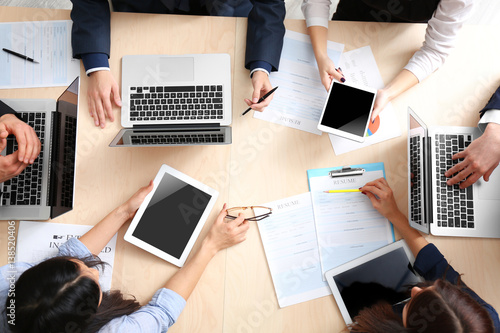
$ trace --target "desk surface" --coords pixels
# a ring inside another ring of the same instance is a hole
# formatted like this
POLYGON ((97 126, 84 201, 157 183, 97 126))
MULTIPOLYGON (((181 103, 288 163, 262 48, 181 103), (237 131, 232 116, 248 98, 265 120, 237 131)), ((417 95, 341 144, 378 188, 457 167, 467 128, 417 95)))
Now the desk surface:
MULTIPOLYGON (((500 83, 500 67, 496 65, 500 44, 480 42, 495 37, 498 30, 492 26, 464 26, 457 47, 442 68, 420 84, 393 101, 403 133, 401 137, 350 153, 335 156, 327 135, 319 136, 239 115, 246 107, 242 98, 251 96, 252 88, 244 62, 246 19, 112 13, 112 43, 110 64, 114 77, 121 82, 120 59, 125 54, 167 54, 224 52, 231 55, 233 75, 233 145, 224 146, 153 148, 108 148, 109 143, 121 127, 118 119, 102 130, 92 124, 85 97, 87 81, 82 71, 75 205, 75 209, 51 222, 94 225, 115 207, 154 177, 161 164, 165 163, 218 190, 221 195, 200 237, 204 236, 224 201, 230 206, 256 205, 308 191, 306 169, 384 161, 388 181, 396 194, 398 204, 403 212, 407 212, 406 109, 408 105, 421 114, 428 125, 476 126, 479 111, 500 83), (144 36, 143 31, 157 31, 152 36, 144 36)), ((245 242, 217 254, 207 268, 178 321, 169 331, 176 332, 340 332, 345 325, 331 296, 279 309, 269 270, 257 227, 253 222, 245 242)), ((423 42, 425 25, 337 22, 330 22, 329 40, 344 43, 346 51, 367 45, 371 46, 384 81, 388 84, 423 42)), ((500 240, 425 236, 428 240, 435 243, 471 288, 496 308, 500 309, 500 291, 495 282, 500 274, 500 240)), ((143 303, 176 272, 178 268, 122 240, 128 224, 119 231, 113 275, 113 287, 134 295, 143 303)), ((2 7, 0 22, 69 19, 69 11, 2 7)), ((65 87, 49 88, 0 90, 0 98, 57 98, 65 87)), ((287 29, 305 33, 304 20, 287 20, 287 29)), ((1 222, 0 243, 6 244, 7 222, 1 222)), ((0 265, 7 264, 6 245, 0 248, 0 265)))

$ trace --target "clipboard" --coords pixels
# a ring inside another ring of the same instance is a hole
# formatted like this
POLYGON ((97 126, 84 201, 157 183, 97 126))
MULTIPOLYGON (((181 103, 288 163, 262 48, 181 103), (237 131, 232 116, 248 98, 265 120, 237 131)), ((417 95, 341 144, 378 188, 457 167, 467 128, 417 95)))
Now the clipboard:
POLYGON ((358 189, 368 182, 385 176, 384 163, 376 163, 315 169, 307 170, 308 181, 312 202, 322 270, 323 274, 329 270, 389 244, 395 241, 394 229, 391 223, 381 215, 373 208, 369 199, 360 192, 348 193, 324 193, 328 190, 358 189))

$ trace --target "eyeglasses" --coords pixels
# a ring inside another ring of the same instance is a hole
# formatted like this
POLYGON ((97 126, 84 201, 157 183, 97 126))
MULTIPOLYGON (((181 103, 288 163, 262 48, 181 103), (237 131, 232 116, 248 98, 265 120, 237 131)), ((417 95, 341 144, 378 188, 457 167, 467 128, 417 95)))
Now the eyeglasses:
POLYGON ((267 207, 259 206, 250 206, 248 207, 235 207, 227 209, 227 214, 225 218, 233 220, 237 218, 239 214, 243 214, 244 219, 250 221, 259 221, 268 217, 272 213, 272 209, 267 207))

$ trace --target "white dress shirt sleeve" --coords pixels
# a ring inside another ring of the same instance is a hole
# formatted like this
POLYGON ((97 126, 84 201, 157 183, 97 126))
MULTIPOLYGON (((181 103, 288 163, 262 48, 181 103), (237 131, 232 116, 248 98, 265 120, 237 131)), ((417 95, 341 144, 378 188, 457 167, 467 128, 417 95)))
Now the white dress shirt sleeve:
POLYGON ((303 13, 306 20, 307 27, 314 26, 322 26, 328 28, 328 23, 330 19, 330 10, 331 0, 303 0, 301 7, 303 13))
POLYGON ((473 0, 441 0, 437 8, 432 17, 428 22, 423 46, 414 54, 405 68, 414 74, 420 82, 442 65, 449 54, 454 47, 457 37, 458 32, 464 23, 469 17, 472 12, 473 4, 473 0))
POLYGON ((493 123, 500 124, 500 110, 496 109, 491 109, 487 111, 486 111, 479 121, 478 126, 481 131, 484 132, 488 123, 493 123))

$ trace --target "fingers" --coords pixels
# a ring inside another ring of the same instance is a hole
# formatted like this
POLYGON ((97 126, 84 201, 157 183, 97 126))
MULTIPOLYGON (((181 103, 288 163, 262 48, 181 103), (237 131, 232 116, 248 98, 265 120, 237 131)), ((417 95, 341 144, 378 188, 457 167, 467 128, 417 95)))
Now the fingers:
POLYGON ((487 182, 489 181, 489 178, 494 170, 495 170, 498 165, 497 163, 496 165, 495 165, 491 168, 483 175, 483 179, 487 182))
POLYGON ((481 176, 482 175, 478 173, 474 173, 470 175, 465 181, 461 183, 459 187, 462 189, 463 189, 475 183, 481 176))
MULTIPOLYGON (((448 177, 466 168, 467 166, 467 162, 463 161, 455 165, 445 172, 445 176, 448 177)), ((456 159, 454 158, 457 154, 453 156, 453 159, 456 159)), ((451 184, 450 184, 448 185, 453 185, 451 184)))
POLYGON ((106 116, 110 121, 114 121, 113 107, 112 102, 121 107, 121 101, 119 92, 119 88, 111 73, 108 71, 97 71, 92 73, 91 74, 89 79, 88 94, 89 111, 94 121, 95 125, 104 128, 106 124, 106 116))
POLYGON ((246 104, 252 108, 253 110, 261 112, 268 106, 272 99, 274 95, 274 93, 259 103, 259 99, 272 89, 272 87, 268 77, 267 73, 261 71, 257 71, 253 73, 252 80, 252 84, 254 89, 252 95, 252 100, 245 99, 246 104))
MULTIPOLYGON (((115 82, 112 86, 112 91, 114 103, 119 107, 123 106, 122 105, 120 96, 119 87, 117 83, 115 82)), ((109 119, 113 122, 114 120, 114 114, 112 111, 111 114, 108 114, 109 119)))

